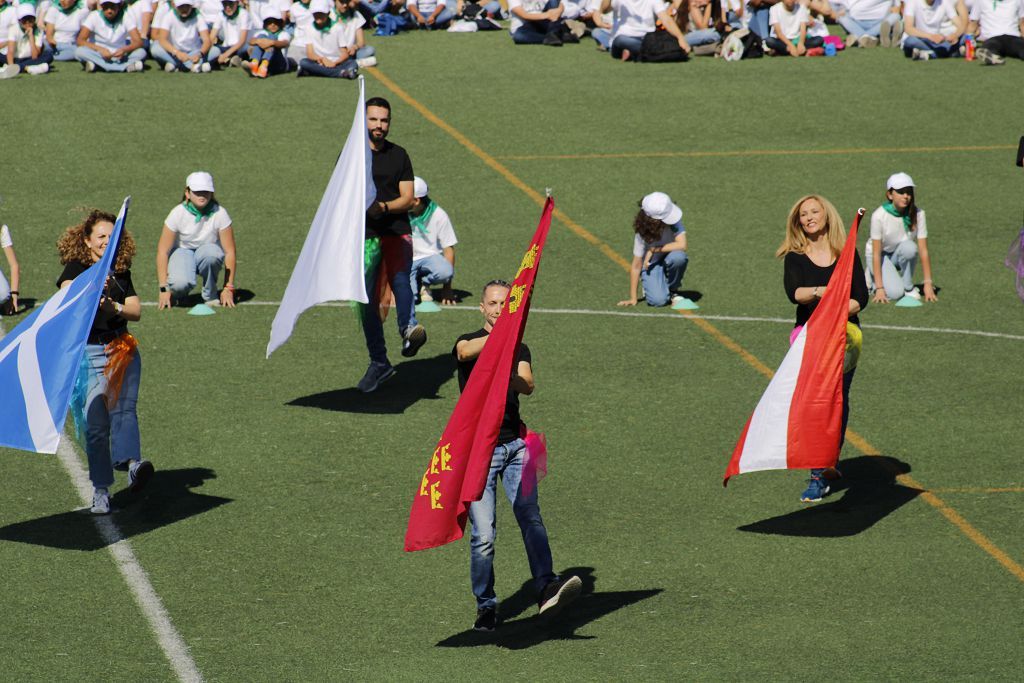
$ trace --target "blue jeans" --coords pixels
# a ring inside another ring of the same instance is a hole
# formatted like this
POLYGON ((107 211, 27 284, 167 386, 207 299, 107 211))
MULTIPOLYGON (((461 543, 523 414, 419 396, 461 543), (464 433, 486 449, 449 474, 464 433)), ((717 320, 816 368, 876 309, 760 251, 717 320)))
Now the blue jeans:
POLYGON ((629 50, 631 54, 631 60, 636 61, 639 59, 642 41, 641 37, 620 35, 613 38, 610 48, 611 56, 616 59, 620 58, 625 50, 629 50))
POLYGON ((451 282, 454 274, 454 268, 440 253, 416 260, 411 263, 410 278, 411 287, 414 296, 418 292, 420 285, 427 286, 451 282))
POLYGON ((693 47, 716 43, 721 40, 721 35, 713 29, 705 29, 695 30, 685 34, 686 41, 693 47))
POLYGON ((348 59, 336 66, 332 67, 327 67, 307 58, 299 61, 299 66, 304 74, 315 76, 335 78, 341 78, 345 72, 350 72, 358 69, 354 59, 348 59))
POLYGON ((930 40, 908 35, 903 42, 903 51, 906 57, 911 57, 915 48, 930 53, 932 57, 943 58, 953 57, 959 55, 958 49, 959 43, 953 44, 946 42, 937 43, 930 40))
MULTIPOLYGON (((559 34, 564 25, 564 21, 539 20, 541 21, 523 21, 522 25, 512 34, 514 44, 542 44, 546 34, 559 34)), ((557 8, 560 4, 560 0, 548 0, 542 11, 546 11, 557 8)))
MULTIPOLYGON (((169 63, 174 65, 180 71, 190 71, 195 64, 206 61, 198 50, 189 54, 189 59, 183 61, 173 56, 158 42, 153 42, 150 49, 152 57, 162 66, 169 63)), ((213 54, 213 48, 210 53, 213 54)))
POLYGON ((364 47, 358 48, 355 57, 357 59, 364 59, 370 57, 375 56, 375 49, 373 46, 365 45, 364 47))
POLYGON ((268 48, 265 50, 256 46, 250 46, 249 53, 251 60, 257 64, 265 60, 268 61, 268 75, 283 73, 287 72, 289 69, 288 61, 283 50, 275 48, 268 48))
POLYGON ((502 14, 502 8, 498 0, 491 0, 490 2, 482 3, 481 7, 484 14, 492 18, 501 18, 502 14))
POLYGON ((847 14, 838 18, 838 22, 846 31, 850 36, 857 37, 864 35, 879 37, 883 20, 879 20, 870 22, 862 22, 854 19, 847 14))
POLYGON ((497 607, 497 599, 494 589, 493 561, 496 532, 496 500, 497 480, 500 475, 506 496, 512 505, 515 517, 520 527, 536 592, 540 594, 549 582, 556 580, 547 533, 542 520, 537 499, 538 490, 535 484, 529 496, 523 496, 520 488, 526 450, 522 438, 495 447, 493 452, 487 481, 481 499, 470 504, 469 510, 470 532, 470 578, 478 609, 497 607))
POLYGON ((762 7, 753 10, 750 14, 748 29, 763 39, 770 37, 770 28, 769 19, 770 7, 762 7))
POLYGON ((87 425, 86 432, 86 447, 90 479, 95 488, 108 488, 114 483, 113 464, 141 459, 140 437, 136 410, 141 373, 141 360, 137 350, 125 373, 120 393, 114 409, 108 411, 103 395, 107 387, 107 380, 104 373, 107 358, 103 344, 87 344, 82 362, 87 365, 89 378, 85 409, 87 425))
POLYGON ((647 269, 641 270, 641 278, 647 303, 653 306, 665 306, 670 302, 671 294, 678 290, 688 265, 688 256, 685 251, 672 251, 664 254, 664 258, 650 264, 647 269))
POLYGON ((198 275, 204 279, 202 296, 204 301, 218 300, 217 277, 224 263, 225 255, 222 248, 216 243, 208 243, 194 249, 177 247, 171 252, 168 262, 168 286, 174 297, 183 298, 195 287, 198 275))
POLYGON ((362 9, 371 16, 375 16, 385 10, 390 5, 390 0, 379 0, 375 2, 371 0, 360 0, 359 5, 361 9, 362 9))
POLYGON ((75 58, 81 62, 90 62, 94 64, 97 69, 107 72, 126 72, 128 64, 135 62, 142 62, 146 57, 146 52, 142 49, 137 49, 128 54, 122 61, 117 62, 106 59, 93 49, 80 46, 75 49, 75 58))
POLYGON ((591 37, 602 47, 607 51, 610 50, 611 42, 611 33, 609 29, 601 28, 594 28, 591 33, 591 37))
MULTIPOLYGON (((883 251, 881 267, 884 289, 887 297, 891 300, 897 300, 903 297, 905 293, 914 288, 913 275, 919 253, 916 241, 908 239, 897 245, 896 249, 891 252, 883 251)), ((877 287, 878 283, 873 283, 873 271, 871 285, 877 287)))
POLYGON ((25 57, 27 58, 15 58, 14 63, 24 70, 25 67, 34 66, 45 64, 49 64, 53 61, 54 53, 48 44, 44 44, 37 58, 25 57))
MULTIPOLYGON (((389 365, 382 322, 378 313, 379 308, 378 291, 376 284, 381 261, 379 260, 366 268, 365 285, 368 297, 368 305, 364 308, 361 322, 371 363, 385 366, 389 365)), ((399 240, 403 243, 398 245, 402 252, 401 266, 391 273, 390 285, 395 297, 396 316, 399 334, 403 335, 408 328, 417 324, 415 313, 415 298, 410 284, 411 240, 396 236, 386 236, 380 238, 382 246, 386 240, 399 240)))
MULTIPOLYGON (((427 30, 446 29, 453 19, 454 17, 454 12, 446 6, 437 16, 433 25, 419 24, 413 19, 414 27, 427 30)), ((428 18, 424 15, 424 19, 428 18)))
POLYGON ((76 61, 76 52, 77 46, 73 43, 58 43, 54 52, 53 61, 76 61))

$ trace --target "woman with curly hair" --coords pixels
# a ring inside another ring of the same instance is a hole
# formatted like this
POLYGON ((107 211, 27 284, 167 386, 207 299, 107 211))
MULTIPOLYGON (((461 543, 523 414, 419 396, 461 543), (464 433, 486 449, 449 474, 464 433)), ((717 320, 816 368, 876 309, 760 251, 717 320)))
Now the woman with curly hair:
MULTIPOLYGON (((797 306, 796 313, 795 332, 806 323, 824 294, 846 240, 846 232, 843 222, 834 206, 826 199, 817 195, 808 195, 797 201, 789 212, 784 240, 775 255, 784 259, 784 288, 789 300, 797 306)), ((868 304, 868 293, 862 263, 858 252, 854 259, 851 291, 849 303, 849 322, 854 327, 853 338, 859 340, 860 323, 857 314, 868 304)), ((828 479, 838 476, 837 469, 811 469, 809 485, 800 498, 802 502, 819 502, 829 491, 828 479)), ((841 440, 845 434, 849 414, 849 392, 856 366, 854 362, 844 364, 841 440)), ((848 327, 848 347, 851 341, 850 325, 848 327)))
POLYGON ((618 306, 632 306, 638 304, 637 287, 642 280, 645 299, 650 306, 665 306, 675 300, 688 264, 686 229, 681 222, 682 212, 666 193, 655 192, 645 196, 640 203, 641 208, 634 220, 635 235, 630 275, 630 294, 628 299, 618 302, 618 306))
MULTIPOLYGON (((127 471, 130 491, 139 492, 153 474, 153 465, 142 458, 136 409, 141 371, 141 363, 135 338, 128 332, 127 323, 141 318, 141 305, 132 283, 130 268, 136 249, 132 235, 125 230, 121 236, 117 254, 90 331, 72 400, 72 409, 78 433, 84 432, 90 479, 94 487, 92 514, 106 514, 110 512, 109 490, 114 482, 113 469, 127 471)), ((93 209, 79 225, 67 228, 56 245, 64 268, 56 283, 58 288, 68 287, 73 280, 101 258, 108 245, 116 217, 109 213, 93 209)))

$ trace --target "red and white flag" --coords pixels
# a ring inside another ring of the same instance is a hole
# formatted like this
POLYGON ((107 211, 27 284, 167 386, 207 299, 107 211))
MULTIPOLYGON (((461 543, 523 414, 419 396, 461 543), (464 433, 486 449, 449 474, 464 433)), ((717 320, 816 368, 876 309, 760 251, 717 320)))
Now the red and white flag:
POLYGON ((723 485, 734 475, 748 472, 776 469, 802 469, 835 467, 841 447, 843 366, 846 347, 848 314, 859 221, 864 212, 861 208, 854 221, 822 299, 796 337, 744 428, 725 473, 723 485))

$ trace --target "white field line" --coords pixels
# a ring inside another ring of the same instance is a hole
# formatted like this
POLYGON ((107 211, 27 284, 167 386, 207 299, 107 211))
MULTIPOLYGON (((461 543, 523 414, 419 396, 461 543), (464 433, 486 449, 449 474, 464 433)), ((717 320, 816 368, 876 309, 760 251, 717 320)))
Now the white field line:
MULTIPOLYGON (((128 541, 110 516, 94 516, 93 521, 103 541, 113 557, 116 565, 149 623, 160 646, 180 681, 184 683, 200 683, 204 680, 183 639, 174 626, 158 595, 150 582, 147 574, 137 559, 128 541)), ((70 438, 65 431, 58 445, 57 456, 76 489, 82 502, 87 506, 91 506, 93 488, 87 473, 70 442, 70 438)), ((5 335, 4 325, 0 321, 0 339, 5 335)))
MULTIPOLYGON (((1007 339, 1024 342, 1024 335, 1019 335, 979 330, 874 324, 862 324, 862 328, 895 331, 917 332, 939 334, 952 334, 1007 339)), ((685 316, 671 316, 661 312, 625 311, 585 309, 531 308, 531 312, 546 314, 587 315, 622 317, 658 318, 675 321, 685 320, 685 316)), ((793 318, 716 315, 693 315, 708 320, 743 322, 763 322, 792 325, 793 318)), ((250 301, 238 304, 238 306, 280 306, 280 301, 250 301)), ((479 311, 478 306, 444 306, 444 310, 479 311)), ((316 307, 349 307, 348 303, 331 302, 317 305, 316 307)), ((158 302, 142 302, 142 306, 156 306, 158 302)))

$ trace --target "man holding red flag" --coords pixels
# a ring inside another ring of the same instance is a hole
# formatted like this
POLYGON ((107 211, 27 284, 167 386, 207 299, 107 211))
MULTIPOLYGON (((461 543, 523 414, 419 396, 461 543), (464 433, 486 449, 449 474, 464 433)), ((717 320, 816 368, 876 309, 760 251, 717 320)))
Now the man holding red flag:
MULTIPOLYGON (((539 612, 543 614, 559 609, 579 595, 583 583, 577 575, 562 579, 554 574, 552 557, 537 498, 537 467, 528 459, 541 457, 536 448, 527 449, 527 430, 520 416, 518 395, 531 395, 535 387, 532 371, 530 349, 521 342, 515 357, 501 424, 482 496, 469 505, 471 569, 471 584, 477 603, 477 616, 473 629, 480 631, 493 631, 497 623, 497 599, 494 589, 493 559, 496 530, 496 492, 499 475, 521 531, 535 587, 539 595, 539 612)), ((483 328, 459 337, 453 350, 457 361, 460 392, 465 389, 477 360, 485 346, 512 288, 510 284, 502 280, 492 280, 484 286, 480 307, 484 320, 483 328)))

